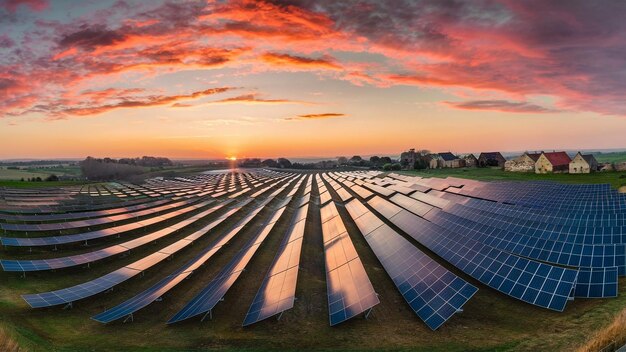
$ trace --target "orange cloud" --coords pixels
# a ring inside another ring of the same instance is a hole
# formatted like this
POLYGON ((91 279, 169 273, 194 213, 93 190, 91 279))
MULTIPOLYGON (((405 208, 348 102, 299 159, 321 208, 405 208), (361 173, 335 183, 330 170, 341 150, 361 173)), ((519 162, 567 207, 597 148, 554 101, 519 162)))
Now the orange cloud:
POLYGON ((299 104, 310 105, 315 103, 311 102, 295 100, 281 99, 268 99, 258 98, 258 94, 247 94, 211 102, 208 104, 299 104))
POLYGON ((181 100, 188 100, 221 93, 234 89, 230 87, 222 87, 218 88, 212 88, 201 91, 194 92, 186 95, 179 95, 161 96, 157 95, 129 98, 125 98, 118 102, 101 105, 77 107, 66 107, 59 109, 52 107, 50 113, 52 116, 51 120, 60 119, 64 119, 67 115, 84 116, 96 115, 113 110, 123 108, 136 108, 158 106, 171 104, 181 100))
POLYGON ((286 120, 306 120, 321 119, 338 118, 347 116, 346 114, 340 113, 322 113, 320 114, 307 114, 299 115, 296 117, 288 117, 284 119, 286 120))
POLYGON ((292 66, 309 69, 324 69, 339 70, 343 67, 335 62, 333 58, 327 55, 317 59, 299 56, 275 53, 266 53, 261 56, 261 60, 272 65, 281 66, 292 66))

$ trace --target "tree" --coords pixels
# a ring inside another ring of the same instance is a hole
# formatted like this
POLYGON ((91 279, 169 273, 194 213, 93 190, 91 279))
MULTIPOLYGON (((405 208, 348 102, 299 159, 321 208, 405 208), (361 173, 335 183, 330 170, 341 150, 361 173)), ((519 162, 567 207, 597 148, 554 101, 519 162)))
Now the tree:
POLYGON ((363 160, 362 157, 361 157, 357 155, 350 157, 350 162, 353 163, 358 163, 362 161, 363 160))
POLYGON ((428 165, 426 163, 424 159, 420 157, 414 162, 413 169, 422 170, 422 169, 426 169, 428 165))
POLYGON ((418 154, 423 156, 431 154, 431 151, 426 149, 424 149, 419 151, 418 150, 418 154))
POLYGON ((292 164, 288 159, 284 158, 278 158, 277 162, 280 167, 283 168, 291 168, 292 166, 292 164))
POLYGON ((391 169, 397 171, 397 170, 401 170, 402 168, 400 164, 398 163, 394 163, 393 165, 392 163, 391 169))
POLYGON ((337 161, 339 165, 344 165, 348 163, 348 159, 347 158, 342 156, 343 157, 338 157, 337 161))
POLYGON ((57 177, 55 174, 52 174, 48 176, 45 180, 45 181, 50 182, 55 181, 59 181, 58 175, 57 177))
POLYGON ((383 170, 386 171, 391 171, 392 167, 392 164, 391 163, 387 163, 383 165, 383 170))
POLYGON ((263 160, 261 163, 263 166, 268 167, 275 168, 279 166, 279 165, 276 160, 270 159, 265 159, 267 160, 263 160))
POLYGON ((369 161, 374 164, 379 164, 381 159, 381 158, 377 156, 374 156, 370 157, 369 161))
POLYGON ((392 162, 391 158, 389 157, 381 157, 380 159, 380 163, 385 164, 391 164, 392 162))

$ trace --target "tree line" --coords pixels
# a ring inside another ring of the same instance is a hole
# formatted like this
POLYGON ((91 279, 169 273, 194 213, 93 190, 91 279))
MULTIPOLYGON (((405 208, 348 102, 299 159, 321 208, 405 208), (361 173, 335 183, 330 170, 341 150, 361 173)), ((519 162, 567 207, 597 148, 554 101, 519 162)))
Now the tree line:
POLYGON ((138 175, 142 174, 155 168, 161 168, 175 165, 169 158, 144 156, 140 158, 124 158, 120 159, 104 158, 98 158, 88 157, 79 163, 83 176, 90 180, 107 180, 128 179, 138 175))
POLYGON ((333 160, 324 160, 316 162, 307 163, 293 162, 285 158, 271 159, 262 160, 258 158, 243 159, 238 162, 238 167, 260 167, 279 168, 302 169, 330 169, 345 166, 361 167, 374 169, 391 170, 401 170, 401 165, 387 156, 372 156, 367 160, 358 155, 355 155, 349 158, 341 156, 333 160))

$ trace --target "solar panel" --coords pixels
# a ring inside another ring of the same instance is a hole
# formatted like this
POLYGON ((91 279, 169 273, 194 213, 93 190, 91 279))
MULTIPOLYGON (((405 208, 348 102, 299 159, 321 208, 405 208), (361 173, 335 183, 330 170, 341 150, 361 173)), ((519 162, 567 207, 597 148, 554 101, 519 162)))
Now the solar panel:
POLYGON ((598 298, 617 297, 618 293, 618 271, 616 267, 612 267, 610 268, 581 268, 578 275, 574 295, 575 297, 584 298, 598 298))
POLYGON ((321 209, 322 223, 322 233, 324 241, 324 248, 325 256, 330 325, 334 326, 370 309, 380 302, 351 241, 336 208, 335 204, 331 202, 321 209))
POLYGON ((295 298, 296 286, 298 270, 308 208, 308 204, 304 204, 297 210, 292 219, 292 223, 285 235, 273 262, 250 307, 243 322, 243 326, 247 326, 285 311, 293 307, 295 298))

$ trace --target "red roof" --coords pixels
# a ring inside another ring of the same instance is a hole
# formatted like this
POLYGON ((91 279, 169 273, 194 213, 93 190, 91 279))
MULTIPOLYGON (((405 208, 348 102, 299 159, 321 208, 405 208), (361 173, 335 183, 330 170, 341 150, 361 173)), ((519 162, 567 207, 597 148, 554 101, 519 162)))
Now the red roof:
POLYGON ((569 156, 566 152, 544 152, 544 154, 553 166, 560 166, 567 165, 571 162, 571 158, 569 156))

